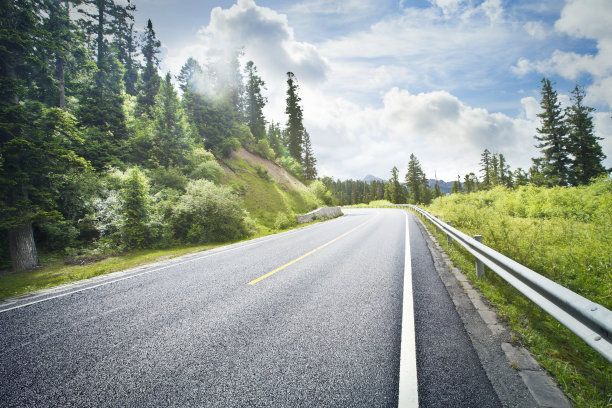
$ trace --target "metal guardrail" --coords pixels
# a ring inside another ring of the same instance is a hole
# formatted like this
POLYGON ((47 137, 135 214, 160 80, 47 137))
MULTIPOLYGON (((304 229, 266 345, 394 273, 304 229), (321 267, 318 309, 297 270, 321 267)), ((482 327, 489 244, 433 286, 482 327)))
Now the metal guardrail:
MULTIPOLYGON (((605 357, 608 361, 612 363, 612 311, 575 293, 494 250, 437 218, 428 212, 414 205, 390 205, 385 206, 370 206, 366 208, 410 208, 441 230, 446 233, 448 239, 456 241, 476 258, 476 267, 478 276, 484 279, 484 264, 588 344, 592 348, 605 357)), ((364 206, 351 206, 351 208, 364 208, 364 206)))

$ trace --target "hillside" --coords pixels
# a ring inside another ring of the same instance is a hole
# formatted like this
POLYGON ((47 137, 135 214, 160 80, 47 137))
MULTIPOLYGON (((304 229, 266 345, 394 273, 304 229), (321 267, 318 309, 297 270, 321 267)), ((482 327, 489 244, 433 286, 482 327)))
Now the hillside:
POLYGON ((288 227, 293 221, 294 215, 304 213, 316 208, 320 203, 306 186, 277 164, 241 148, 240 150, 231 153, 229 157, 219 160, 225 172, 222 183, 232 188, 239 193, 244 203, 245 208, 253 219, 263 231, 288 227))

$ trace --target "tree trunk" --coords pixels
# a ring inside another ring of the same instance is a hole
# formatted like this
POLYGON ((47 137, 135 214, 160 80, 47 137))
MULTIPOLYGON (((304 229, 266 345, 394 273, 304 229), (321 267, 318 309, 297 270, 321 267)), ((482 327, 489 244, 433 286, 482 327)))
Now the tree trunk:
POLYGON ((64 67, 64 61, 62 57, 58 56, 56 59, 58 75, 59 89, 59 108, 66 112, 65 82, 64 67))
POLYGON ((22 226, 11 229, 9 229, 8 234, 10 253, 13 270, 18 271, 18 270, 31 269, 39 265, 39 262, 36 247, 33 236, 32 223, 27 223, 22 226))

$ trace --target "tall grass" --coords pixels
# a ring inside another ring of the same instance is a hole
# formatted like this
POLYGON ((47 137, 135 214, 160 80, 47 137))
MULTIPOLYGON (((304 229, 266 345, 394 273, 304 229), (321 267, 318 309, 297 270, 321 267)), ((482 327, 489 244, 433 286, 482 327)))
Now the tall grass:
MULTIPOLYGON (((469 235, 481 234, 485 244, 554 281, 585 297, 612 310, 612 180, 601 179, 588 186, 572 188, 548 188, 527 186, 512 190, 501 187, 471 194, 457 194, 436 199, 427 209, 469 235)), ((528 347, 544 367, 553 374, 576 407, 612 407, 612 365, 591 349, 587 345, 489 270, 486 281, 475 283, 491 301, 501 316, 507 320, 523 344, 528 347)), ((453 260, 475 281, 472 258, 463 250, 454 246, 448 249, 453 260)))

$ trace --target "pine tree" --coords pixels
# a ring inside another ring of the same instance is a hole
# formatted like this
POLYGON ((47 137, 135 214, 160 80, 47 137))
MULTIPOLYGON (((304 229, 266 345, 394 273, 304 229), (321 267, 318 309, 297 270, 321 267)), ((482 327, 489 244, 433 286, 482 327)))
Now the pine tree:
POLYGON ((141 67, 139 63, 136 59, 137 53, 137 43, 134 30, 134 22, 130 22, 125 32, 124 45, 120 51, 119 56, 119 61, 122 62, 125 68, 124 81, 126 93, 133 96, 137 96, 137 91, 136 87, 139 79, 139 70, 141 67))
POLYGON ((265 83, 257 74, 257 69, 252 61, 248 61, 246 65, 245 71, 247 75, 247 79, 245 103, 245 110, 246 122, 250 129, 256 141, 266 138, 265 120, 263 114, 263 108, 267 102, 266 98, 262 96, 261 92, 265 87, 265 83))
POLYGON ((306 130, 304 133, 304 162, 303 166, 305 179, 310 181, 315 180, 317 176, 316 159, 313 152, 309 135, 306 130))
POLYGON ((548 185, 556 185, 563 186, 567 185, 568 168, 570 161, 568 154, 568 147, 567 128, 564 121, 564 115, 557 97, 557 93, 553 88, 550 80, 543 78, 542 81, 541 92, 542 98, 540 104, 543 111, 537 116, 541 119, 541 127, 536 129, 540 136, 535 136, 536 140, 540 142, 537 146, 541 151, 543 156, 541 158, 542 174, 548 185))
POLYGON ((391 171, 392 175, 388 182, 387 181, 386 189, 385 198, 390 201, 394 204, 401 204, 406 203, 406 196, 405 191, 403 187, 399 181, 399 170, 394 166, 391 171))
POLYGON ((156 157, 158 163, 165 167, 182 164, 186 150, 188 149, 187 131, 184 126, 183 120, 183 111, 177 94, 172 83, 169 72, 162 83, 158 94, 155 99, 155 109, 153 110, 154 130, 152 137, 153 144, 153 148, 150 154, 156 157))
POLYGON ((153 115, 152 111, 155 104, 155 96, 158 94, 161 83, 161 78, 157 71, 159 61, 156 55, 160 52, 159 49, 162 43, 156 37, 151 20, 148 20, 146 30, 142 38, 143 47, 141 51, 145 61, 145 66, 140 76, 137 86, 137 114, 142 115, 146 115, 151 119, 153 115))
POLYGON ((428 187, 428 182, 419 162, 415 155, 411 153, 409 161, 407 173, 405 177, 405 181, 408 188, 410 201, 415 204, 425 203, 426 199, 424 192, 428 187))
POLYGON ((290 154, 301 164, 303 160, 302 156, 303 150, 303 136, 304 132, 303 119, 303 112, 300 103, 301 99, 298 95, 298 88, 297 81, 294 74, 291 72, 287 72, 287 83, 288 87, 287 91, 286 106, 285 112, 288 116, 287 127, 286 125, 287 139, 287 146, 290 154))
POLYGON ((458 174, 457 179, 458 180, 454 181, 454 182, 451 189, 451 193, 454 194, 462 193, 464 192, 460 177, 458 174))
POLYGON ((434 198, 437 198, 443 195, 443 194, 440 188, 438 180, 436 178, 434 186, 434 198))
POLYGON ((275 153, 277 157, 281 155, 281 139, 280 141, 281 133, 280 123, 270 122, 267 132, 267 139, 270 146, 275 153))
POLYGON ((583 105, 583 100, 585 96, 584 89, 576 85, 572 92, 572 99, 573 105, 566 109, 566 121, 569 132, 569 151, 573 156, 570 166, 571 173, 570 182, 574 185, 587 185, 592 178, 608 173, 602 163, 606 157, 597 141, 603 139, 594 135, 591 113, 594 108, 583 105))
POLYGON ((480 172, 482 173, 483 179, 482 185, 485 190, 491 186, 491 181, 490 177, 491 173, 491 154, 488 149, 485 149, 481 156, 481 168, 480 172))
POLYGON ((121 191, 121 197, 123 221, 123 229, 122 234, 125 245, 129 248, 142 248, 146 246, 147 232, 146 226, 148 219, 148 186, 146 180, 142 174, 136 167, 129 171, 123 187, 121 191))
POLYGON ((96 70, 90 82, 81 92, 79 108, 77 114, 80 124, 84 130, 85 143, 81 154, 90 161, 96 169, 101 169, 113 164, 119 164, 127 153, 126 146, 128 134, 123 106, 123 96, 125 89, 123 80, 125 71, 117 56, 113 54, 109 41, 121 36, 120 28, 126 26, 125 21, 133 18, 130 3, 126 6, 120 5, 111 0, 80 0, 85 7, 78 10, 83 17, 79 22, 89 36, 89 45, 96 58, 96 70))

